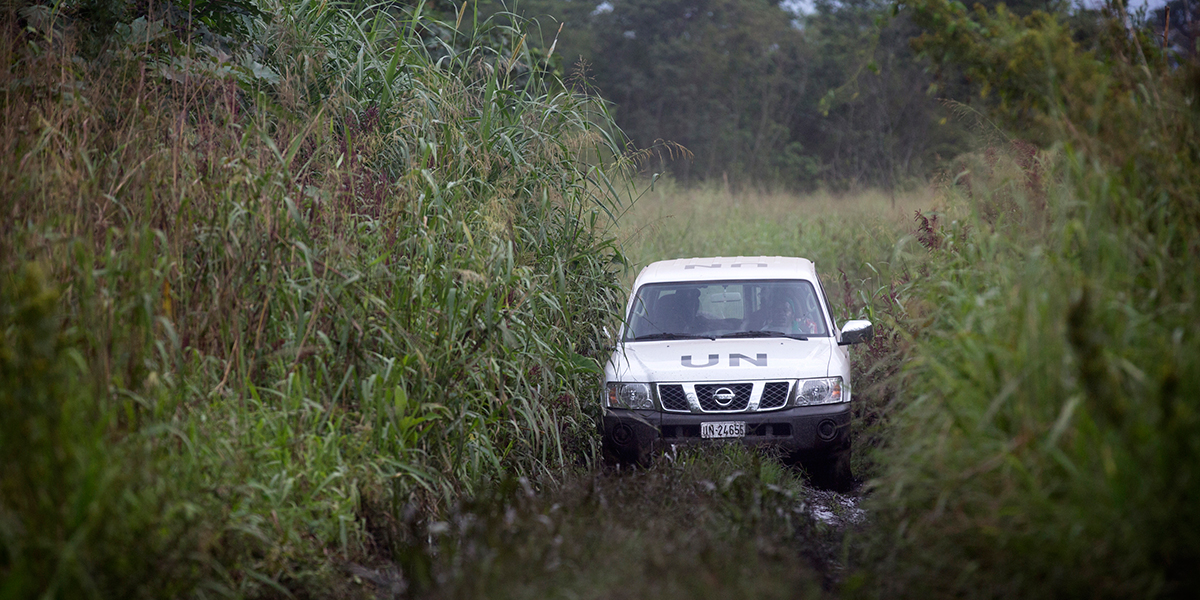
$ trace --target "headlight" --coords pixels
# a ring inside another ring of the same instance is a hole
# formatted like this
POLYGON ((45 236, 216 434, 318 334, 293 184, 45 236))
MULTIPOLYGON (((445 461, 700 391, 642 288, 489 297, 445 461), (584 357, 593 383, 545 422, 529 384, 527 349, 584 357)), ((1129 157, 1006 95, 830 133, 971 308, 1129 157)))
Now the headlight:
POLYGON ((606 405, 611 408, 648 409, 653 409, 653 402, 651 398, 649 385, 641 383, 629 383, 611 382, 606 384, 606 405))
POLYGON ((834 377, 832 378, 807 379, 799 380, 795 397, 795 405, 802 406, 839 403, 843 401, 842 377, 834 377))

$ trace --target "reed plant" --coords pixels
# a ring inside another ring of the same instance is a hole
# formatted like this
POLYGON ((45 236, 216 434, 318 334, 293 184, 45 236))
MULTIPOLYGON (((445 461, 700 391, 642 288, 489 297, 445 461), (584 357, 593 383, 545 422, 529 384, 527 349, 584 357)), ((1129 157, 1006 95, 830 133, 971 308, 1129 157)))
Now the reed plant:
POLYGON ((77 53, 76 16, 41 5, 24 6, 5 20, 0 185, 0 288, 4 290, 5 426, 6 481, 0 501, 0 566, 6 593, 22 596, 228 596, 331 592, 349 584, 344 566, 376 557, 384 544, 371 533, 406 512, 429 516, 489 480, 510 476, 554 477, 566 465, 591 463, 596 444, 593 424, 582 408, 594 394, 603 327, 618 302, 623 257, 606 232, 624 202, 620 137, 601 102, 565 89, 529 54, 523 30, 490 22, 436 22, 416 7, 264 1, 225 36, 185 19, 171 4, 116 26, 93 57, 77 53))
POLYGON ((986 148, 945 188, 948 219, 928 230, 932 256, 914 283, 908 328, 914 342, 902 384, 909 395, 900 403, 870 504, 874 517, 849 595, 857 597, 1182 597, 1195 588, 1200 545, 1194 507, 1197 494, 1197 347, 1197 163, 1194 60, 1168 65, 1140 33, 1116 18, 1106 24, 1115 34, 1090 51, 1077 47, 1061 24, 1042 14, 1025 19, 931 2, 914 7, 922 18, 954 22, 956 28, 930 28, 922 43, 938 52, 953 49, 972 72, 1005 87, 999 115, 1042 123, 1043 149, 1019 141, 986 148), (1008 68, 1026 69, 1024 81, 990 79, 1008 68))
MULTIPOLYGON (((908 393, 894 419, 870 508, 877 515, 861 565, 869 594, 992 597, 1052 597, 1080 594, 1102 597, 1171 597, 1190 587, 1189 565, 1198 548, 1190 506, 1197 489, 1190 465, 1197 449, 1189 432, 1194 426, 1194 326, 1195 269, 1168 248, 1175 236, 1192 236, 1174 227, 1164 238, 1113 220, 1114 206, 1138 195, 1126 183, 1075 156, 1063 157, 1061 183, 1046 195, 1048 210, 1037 209, 1041 200, 1020 199, 1022 208, 996 222, 986 219, 987 209, 962 218, 972 227, 945 228, 968 242, 934 252, 927 275, 914 282, 914 343, 903 378, 908 393)), ((976 203, 960 197, 961 207, 976 203)))

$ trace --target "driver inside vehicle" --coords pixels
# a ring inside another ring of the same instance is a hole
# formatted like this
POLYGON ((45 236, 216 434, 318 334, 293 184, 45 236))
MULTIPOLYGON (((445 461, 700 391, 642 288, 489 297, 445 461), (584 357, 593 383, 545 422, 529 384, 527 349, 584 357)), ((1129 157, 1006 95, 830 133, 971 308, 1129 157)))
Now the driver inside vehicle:
POLYGON ((794 310, 791 299, 781 298, 775 298, 768 307, 766 320, 763 325, 763 329, 771 331, 775 331, 783 333, 797 333, 794 331, 795 321, 794 310))
POLYGON ((768 303, 763 329, 789 334, 810 334, 817 333, 819 327, 816 320, 811 317, 806 311, 797 311, 796 307, 799 303, 797 299, 787 294, 780 294, 770 299, 768 303))
POLYGON ((655 325, 662 331, 668 333, 690 333, 693 328, 699 302, 700 291, 696 288, 681 288, 670 294, 660 297, 655 308, 655 325))

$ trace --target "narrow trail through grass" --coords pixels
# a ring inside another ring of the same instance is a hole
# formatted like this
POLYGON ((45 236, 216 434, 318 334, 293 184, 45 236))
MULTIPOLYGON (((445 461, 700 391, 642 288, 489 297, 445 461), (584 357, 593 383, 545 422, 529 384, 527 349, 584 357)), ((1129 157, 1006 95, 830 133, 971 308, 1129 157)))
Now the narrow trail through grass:
POLYGON ((648 469, 580 471, 536 487, 526 480, 508 480, 454 508, 444 521, 432 523, 423 532, 433 544, 425 568, 410 563, 400 570, 409 575, 403 584, 412 596, 434 598, 820 598, 828 594, 830 559, 838 529, 813 516, 814 507, 798 473, 765 456, 736 445, 681 450, 648 469))

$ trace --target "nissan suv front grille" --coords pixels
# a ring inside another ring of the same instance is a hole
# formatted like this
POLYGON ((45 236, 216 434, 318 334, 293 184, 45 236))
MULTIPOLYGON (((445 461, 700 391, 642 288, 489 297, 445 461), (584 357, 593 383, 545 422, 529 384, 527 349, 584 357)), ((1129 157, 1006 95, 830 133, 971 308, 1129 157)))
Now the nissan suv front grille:
POLYGON ((753 387, 753 383, 739 383, 737 384, 698 384, 694 386, 696 395, 701 407, 704 412, 729 412, 744 411, 748 407, 753 387))
POLYGON ((783 407, 787 402, 790 386, 788 382, 770 382, 765 384, 758 406, 760 410, 766 409, 779 408, 783 407))
POLYGON ((660 400, 664 409, 669 411, 688 412, 689 410, 688 402, 682 385, 658 385, 660 400))
POLYGON ((717 413, 750 412, 781 409, 786 406, 793 382, 785 381, 774 381, 765 383, 751 382, 707 383, 687 384, 661 384, 657 386, 658 397, 664 411, 682 413, 717 413))

